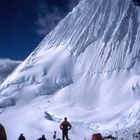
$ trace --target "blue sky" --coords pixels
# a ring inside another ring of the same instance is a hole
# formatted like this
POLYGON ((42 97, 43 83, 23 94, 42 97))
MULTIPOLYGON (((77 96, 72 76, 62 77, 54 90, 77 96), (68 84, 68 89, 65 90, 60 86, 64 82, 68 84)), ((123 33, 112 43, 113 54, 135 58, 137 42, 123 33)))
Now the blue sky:
POLYGON ((16 60, 24 60, 37 46, 47 33, 49 33, 57 24, 60 20, 66 16, 68 12, 72 10, 73 7, 77 4, 79 0, 1 0, 0 3, 0 57, 3 58, 8 58, 16 60))

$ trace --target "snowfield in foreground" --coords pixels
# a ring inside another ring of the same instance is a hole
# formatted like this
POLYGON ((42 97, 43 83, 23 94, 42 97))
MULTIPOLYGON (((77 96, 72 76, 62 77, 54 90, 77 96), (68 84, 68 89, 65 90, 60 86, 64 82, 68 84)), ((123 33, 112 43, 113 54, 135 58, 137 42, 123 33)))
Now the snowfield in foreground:
POLYGON ((112 133, 115 137, 118 133, 120 140, 122 136, 126 140, 133 140, 132 133, 139 131, 140 119, 140 35, 140 8, 135 6, 131 0, 81 0, 79 4, 62 20, 52 32, 45 37, 45 38, 26 60, 19 65, 16 69, 0 86, 0 120, 6 127, 8 136, 8 140, 16 139, 20 133, 24 133, 28 139, 36 139, 44 133, 48 139, 52 139, 53 131, 58 130, 58 137, 62 137, 59 128, 60 123, 66 115, 72 123, 73 127, 70 133, 71 140, 81 140, 85 138, 90 139, 93 132, 100 132, 104 135, 110 134, 112 133))

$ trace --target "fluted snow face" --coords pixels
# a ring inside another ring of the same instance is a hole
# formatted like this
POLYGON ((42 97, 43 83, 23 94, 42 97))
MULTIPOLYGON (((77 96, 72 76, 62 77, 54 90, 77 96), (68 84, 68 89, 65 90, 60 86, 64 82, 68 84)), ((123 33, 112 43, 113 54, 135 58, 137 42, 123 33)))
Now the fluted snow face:
MULTIPOLYGON (((120 68, 130 68, 134 66, 137 62, 139 58, 139 53, 140 31, 139 22, 140 17, 139 9, 133 6, 132 0, 114 0, 116 1, 108 0, 107 1, 103 0, 96 1, 96 0, 90 1, 92 0, 86 0, 88 1, 83 1, 75 8, 73 12, 68 15, 57 27, 44 41, 42 45, 45 45, 43 50, 47 48, 54 47, 59 47, 63 46, 73 55, 71 56, 76 57, 83 53, 87 49, 92 48, 90 54, 86 55, 91 55, 90 60, 91 64, 90 64, 90 70, 94 73, 98 72, 109 71, 120 68)), ((86 57, 87 59, 90 57, 86 57)))
MULTIPOLYGON (((54 30, 42 41, 38 47, 17 69, 1 86, 1 103, 6 102, 3 106, 7 106, 11 104, 16 104, 10 101, 13 100, 24 100, 25 96, 29 95, 30 100, 40 94, 44 95, 57 93, 53 97, 52 109, 51 111, 55 114, 68 115, 67 112, 60 112, 54 107, 61 103, 64 103, 64 105, 61 104, 60 108, 64 108, 68 106, 72 109, 74 107, 80 109, 84 109, 83 115, 79 116, 78 119, 85 120, 92 122, 106 122, 106 120, 116 120, 113 122, 122 121, 124 114, 132 119, 133 117, 129 115, 132 111, 130 106, 134 106, 138 107, 140 98, 140 85, 139 81, 140 77, 140 24, 140 8, 134 6, 132 0, 82 0, 77 7, 62 20, 54 30), (86 116, 85 110, 89 110, 87 112, 88 116, 86 116), (23 96, 19 96, 21 92, 23 96), (106 112, 102 111, 106 109, 106 112), (8 98, 9 102, 6 101, 8 98)), ((77 111, 73 111, 69 116, 74 119, 77 111)), ((129 123, 127 119, 124 124, 129 123)), ((134 118, 137 119, 138 114, 134 118)))

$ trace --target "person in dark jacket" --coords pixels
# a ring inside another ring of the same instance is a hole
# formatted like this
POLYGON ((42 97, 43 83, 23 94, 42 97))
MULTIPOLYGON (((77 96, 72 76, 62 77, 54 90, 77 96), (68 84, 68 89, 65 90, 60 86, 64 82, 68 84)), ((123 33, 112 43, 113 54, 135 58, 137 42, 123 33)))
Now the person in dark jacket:
POLYGON ((54 131, 53 140, 57 139, 56 138, 56 131, 54 131))
POLYGON ((19 140, 26 140, 25 135, 24 137, 23 133, 21 133, 18 139, 19 140))
POLYGON ((43 136, 37 140, 46 140, 45 135, 41 135, 43 136))
POLYGON ((60 128, 62 131, 62 140, 65 140, 66 137, 66 140, 69 140, 68 135, 68 129, 69 131, 72 127, 70 123, 68 122, 66 117, 65 117, 63 122, 61 123, 60 128))
POLYGON ((5 129, 3 125, 1 123, 0 125, 0 140, 7 140, 5 129))

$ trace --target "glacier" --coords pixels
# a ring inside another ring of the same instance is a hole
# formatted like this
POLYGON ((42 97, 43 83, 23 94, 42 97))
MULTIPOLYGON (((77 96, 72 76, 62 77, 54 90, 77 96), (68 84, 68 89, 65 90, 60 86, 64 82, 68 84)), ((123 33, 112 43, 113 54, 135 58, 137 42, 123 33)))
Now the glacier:
POLYGON ((77 6, 57 25, 55 29, 50 32, 30 55, 27 59, 20 64, 13 73, 9 75, 6 79, 0 86, 0 119, 7 128, 9 140, 15 139, 21 131, 26 134, 29 138, 35 138, 40 134, 46 132, 50 140, 51 134, 54 130, 58 130, 58 135, 60 135, 59 124, 66 115, 73 125, 73 129, 70 134, 72 139, 79 140, 83 139, 85 137, 90 138, 93 132, 100 132, 104 134, 112 133, 116 136, 116 131, 123 136, 125 132, 129 132, 123 137, 126 138, 132 139, 131 134, 136 131, 139 131, 140 119, 140 35, 140 7, 134 5, 133 0, 81 0, 77 6), (14 126, 15 135, 11 131, 14 126))

